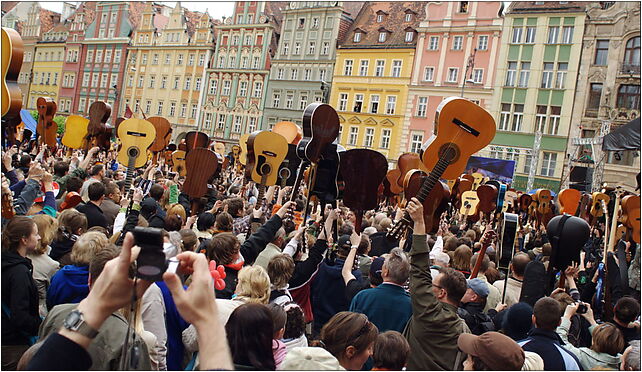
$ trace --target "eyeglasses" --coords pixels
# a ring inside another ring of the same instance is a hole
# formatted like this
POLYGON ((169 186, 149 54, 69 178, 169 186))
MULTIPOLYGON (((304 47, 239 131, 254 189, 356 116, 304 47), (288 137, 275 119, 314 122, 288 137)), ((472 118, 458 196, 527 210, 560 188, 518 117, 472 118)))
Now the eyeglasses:
POLYGON ((438 289, 443 289, 445 288, 441 286, 433 283, 432 286, 435 287, 440 288, 438 289))

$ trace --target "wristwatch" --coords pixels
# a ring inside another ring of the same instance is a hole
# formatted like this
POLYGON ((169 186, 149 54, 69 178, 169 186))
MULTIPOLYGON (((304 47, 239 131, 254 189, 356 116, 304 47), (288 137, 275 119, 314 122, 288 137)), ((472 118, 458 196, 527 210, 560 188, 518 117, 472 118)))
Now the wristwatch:
POLYGON ((64 328, 78 333, 82 335, 91 339, 95 338, 99 332, 85 322, 84 317, 82 312, 76 309, 69 313, 66 317, 63 324, 64 328))

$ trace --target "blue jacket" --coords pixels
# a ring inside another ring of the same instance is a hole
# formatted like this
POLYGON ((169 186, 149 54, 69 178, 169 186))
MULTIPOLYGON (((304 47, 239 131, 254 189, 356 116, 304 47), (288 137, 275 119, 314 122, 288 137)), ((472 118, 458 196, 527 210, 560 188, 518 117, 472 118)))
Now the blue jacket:
MULTIPOLYGON (((345 260, 337 258, 332 266, 325 259, 321 264, 311 286, 311 293, 312 307, 314 319, 314 328, 317 332, 321 330, 322 326, 333 316, 339 312, 348 310, 350 303, 345 294, 345 284, 341 272, 345 260)), ((359 282, 362 276, 361 271, 358 269, 351 272, 359 282)))
POLYGON ((529 333, 529 337, 523 340, 518 342, 524 351, 528 351, 536 353, 544 360, 544 370, 583 370, 577 357, 562 346, 563 342, 559 336, 555 331, 550 331, 539 328, 534 328, 529 333))
POLYGON ((384 332, 390 330, 394 330, 401 333, 412 314, 412 306, 410 296, 402 287, 394 284, 387 283, 383 283, 377 287, 364 290, 359 292, 353 299, 350 306, 349 311, 365 314, 371 322, 377 326, 379 332, 384 332))
POLYGON ((157 284, 161 290, 164 301, 166 313, 165 320, 167 335, 167 352, 166 361, 167 369, 170 371, 183 369, 182 362, 184 350, 184 345, 182 341, 182 332, 190 325, 181 316, 178 312, 170 291, 164 281, 158 281, 157 284))
POLYGON ((53 307, 60 304, 74 303, 78 303, 88 295, 89 291, 88 282, 89 272, 87 266, 66 265, 61 269, 52 277, 50 286, 47 293, 46 303, 49 310, 53 307))

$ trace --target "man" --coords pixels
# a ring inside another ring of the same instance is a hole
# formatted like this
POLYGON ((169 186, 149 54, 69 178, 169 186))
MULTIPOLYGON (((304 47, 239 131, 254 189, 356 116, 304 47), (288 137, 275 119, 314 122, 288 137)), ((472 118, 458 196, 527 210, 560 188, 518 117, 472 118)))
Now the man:
MULTIPOLYGON (((127 320, 118 312, 113 312, 99 329, 99 332, 87 350, 93 362, 91 370, 118 370, 121 360, 122 344, 125 339, 129 326, 127 320)), ((67 316, 78 307, 78 303, 55 305, 48 314, 40 328, 39 335, 40 340, 60 330, 67 316)), ((100 250, 92 257, 89 268, 89 290, 91 291, 93 285, 101 274, 106 263, 119 255, 119 249, 112 245, 100 250)), ((126 369, 150 370, 151 366, 149 354, 145 343, 137 333, 130 329, 131 337, 135 337, 134 344, 138 345, 140 354, 137 366, 125 366, 126 369)))
POLYGON ((149 190, 149 195, 142 201, 140 214, 146 219, 150 227, 164 228, 166 213, 162 208, 159 203, 164 193, 164 188, 159 184, 153 184, 149 190))
POLYGON ((378 213, 374 218, 373 225, 378 231, 370 236, 371 246, 370 255, 371 257, 380 256, 389 252, 400 243, 396 240, 391 240, 386 237, 388 230, 392 223, 392 220, 383 213, 378 213))
POLYGON ((408 370, 460 370, 465 356, 458 351, 457 341, 460 334, 464 333, 468 330, 466 324, 457 314, 457 308, 467 288, 466 281, 463 274, 450 268, 442 268, 437 276, 433 279, 430 272, 429 249, 427 244, 422 205, 416 198, 412 198, 406 209, 409 213, 414 222, 411 252, 410 288, 413 314, 404 331, 404 335, 408 341, 412 351, 409 357, 407 366, 408 370))
POLYGON ((622 362, 621 363, 620 370, 627 371, 639 371, 641 367, 640 358, 640 340, 635 340, 630 343, 630 346, 627 347, 621 357, 622 362))
POLYGON ((567 350, 562 346, 563 342, 556 332, 556 328, 561 324, 561 309, 559 303, 551 297, 542 297, 535 304, 533 310, 532 323, 536 327, 529 332, 529 337, 524 340, 518 342, 524 351, 528 351, 536 353, 544 360, 544 370, 581 370, 579 361, 576 356, 567 350))
POLYGON ((101 182, 101 184, 105 173, 104 165, 100 164, 95 164, 91 169, 89 173, 90 178, 84 182, 80 192, 83 200, 85 202, 89 201, 88 190, 90 185, 94 183, 101 182))
MULTIPOLYGON (((66 184, 69 179, 73 177, 76 177, 84 180, 87 176, 86 168, 87 169, 94 156, 98 151, 99 147, 92 147, 84 158, 73 171, 69 172, 70 164, 64 161, 59 161, 54 164, 54 181, 58 183, 61 190, 67 190, 66 184)), ((62 199, 65 193, 59 192, 58 199, 62 199)), ((78 161, 77 157, 76 159, 71 161, 78 161)))
POLYGON ((381 274, 383 278, 383 283, 374 288, 364 290, 359 292, 353 299, 350 306, 349 311, 365 314, 372 323, 375 324, 380 332, 391 330, 402 332, 412 313, 412 307, 409 294, 403 288, 409 276, 410 268, 410 262, 405 252, 399 248, 393 248, 386 257, 382 267, 381 274))
MULTIPOLYGON (((524 276, 525 269, 531 258, 525 253, 518 253, 513 256, 511 263, 511 274, 507 282, 506 292, 504 302, 509 307, 514 304, 519 302, 524 276)), ((505 280, 497 280, 493 285, 498 289, 499 293, 503 296, 505 280)))
POLYGON ((497 314, 496 309, 492 309, 486 314, 484 310, 489 292, 487 283, 478 278, 467 279, 467 289, 461 301, 462 305, 458 308, 458 313, 461 318, 465 320, 472 333, 479 336, 485 332, 494 331, 495 327, 491 317, 497 314))
POLYGON ((613 321, 618 328, 622 333, 627 344, 634 340, 640 340, 640 328, 639 323, 634 322, 640 314, 640 305, 633 297, 623 297, 619 299, 614 307, 614 314, 613 321))
POLYGON ((281 254, 285 236, 285 230, 282 226, 276 233, 274 238, 257 257, 255 264, 260 266, 267 270, 270 260, 277 255, 281 254))
POLYGON ((100 206, 107 221, 108 226, 108 230, 112 230, 115 219, 119 212, 120 207, 121 195, 120 189, 115 182, 109 182, 105 189, 106 196, 100 206))
MULTIPOLYGON (((488 310, 493 309, 501 302, 501 294, 497 288, 493 284, 489 283, 485 275, 486 271, 489 269, 490 261, 489 257, 485 254, 481 263, 479 271, 477 278, 485 282, 488 288, 488 295, 486 299, 486 304, 483 310, 484 312, 488 312, 488 310)), ((470 268, 471 272, 472 272, 477 262, 479 256, 479 252, 472 256, 470 264, 470 268)))
POLYGON ((81 204, 76 207, 77 210, 86 215, 89 229, 94 226, 100 226, 106 228, 108 226, 106 217, 100 207, 104 199, 105 193, 105 185, 101 182, 93 182, 88 188, 88 202, 81 204))

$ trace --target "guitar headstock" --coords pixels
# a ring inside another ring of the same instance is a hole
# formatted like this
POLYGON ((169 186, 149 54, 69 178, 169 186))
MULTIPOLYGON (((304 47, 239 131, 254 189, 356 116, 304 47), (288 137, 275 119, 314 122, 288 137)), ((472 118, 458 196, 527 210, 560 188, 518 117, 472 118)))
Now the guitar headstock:
POLYGON ((400 240, 403 236, 408 227, 408 223, 405 219, 401 219, 395 223, 388 232, 386 236, 389 238, 393 238, 397 240, 400 240))
POLYGON ((482 246, 487 246, 492 243, 492 241, 496 240, 497 235, 495 231, 492 229, 490 224, 488 224, 485 231, 480 240, 482 246))

